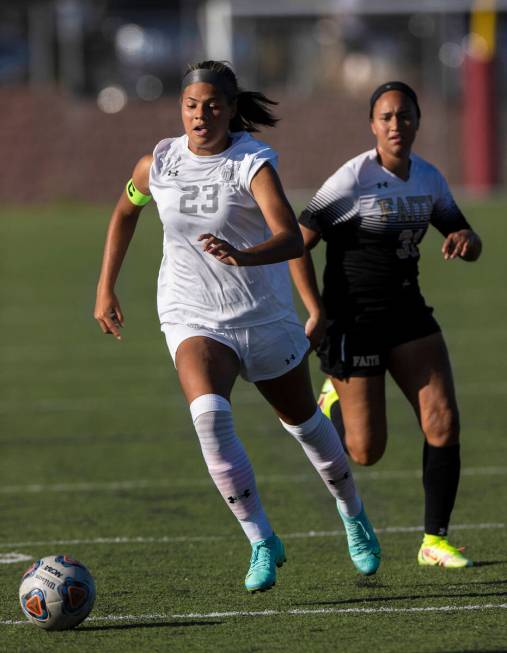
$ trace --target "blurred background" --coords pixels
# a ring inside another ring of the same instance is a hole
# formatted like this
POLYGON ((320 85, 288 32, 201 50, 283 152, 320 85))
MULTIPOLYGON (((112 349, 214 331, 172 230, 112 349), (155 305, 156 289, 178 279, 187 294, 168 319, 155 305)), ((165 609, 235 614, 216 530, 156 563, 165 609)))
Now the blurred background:
POLYGON ((4 164, 0 181, 0 201, 10 203, 67 200, 109 201, 117 197, 137 158, 150 151, 160 138, 181 134, 178 105, 179 81, 188 63, 208 58, 231 61, 243 88, 262 91, 280 103, 276 110, 282 120, 276 129, 263 132, 262 137, 280 151, 280 174, 289 193, 310 193, 343 162, 373 144, 368 125, 368 97, 379 83, 398 78, 414 86, 420 96, 422 126, 415 150, 438 166, 453 186, 481 196, 504 186, 507 177, 505 150, 507 79, 502 73, 507 63, 507 0, 457 0, 237 0, 1 0, 0 5, 0 131, 4 164))

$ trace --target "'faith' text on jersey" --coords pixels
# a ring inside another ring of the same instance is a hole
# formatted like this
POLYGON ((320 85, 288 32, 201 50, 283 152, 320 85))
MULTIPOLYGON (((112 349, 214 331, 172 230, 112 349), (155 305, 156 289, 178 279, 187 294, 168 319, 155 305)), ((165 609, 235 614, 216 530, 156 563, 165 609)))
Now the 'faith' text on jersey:
POLYGON ((404 198, 399 196, 395 198, 391 197, 377 198, 376 201, 380 209, 380 220, 387 223, 390 219, 399 222, 410 222, 427 221, 431 213, 433 205, 433 199, 431 195, 417 195, 404 198))

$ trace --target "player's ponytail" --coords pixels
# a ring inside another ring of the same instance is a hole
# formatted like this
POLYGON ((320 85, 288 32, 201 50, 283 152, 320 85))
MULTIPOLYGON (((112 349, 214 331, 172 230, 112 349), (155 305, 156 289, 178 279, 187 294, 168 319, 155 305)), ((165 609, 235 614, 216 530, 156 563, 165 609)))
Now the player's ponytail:
POLYGON ((244 131, 253 132, 258 131, 257 125, 273 127, 278 120, 269 109, 268 105, 276 105, 277 102, 270 100, 263 93, 252 91, 239 91, 237 97, 237 110, 236 114, 230 123, 230 129, 232 132, 239 131, 244 131))
POLYGON ((225 63, 210 60, 189 65, 182 81, 182 90, 191 83, 204 82, 212 84, 221 90, 226 96, 229 102, 236 101, 237 105, 236 115, 230 121, 229 128, 231 132, 245 131, 250 132, 258 131, 257 126, 274 126, 278 120, 272 113, 268 105, 274 105, 278 103, 271 100, 261 93, 254 91, 244 91, 239 88, 235 74, 225 63))

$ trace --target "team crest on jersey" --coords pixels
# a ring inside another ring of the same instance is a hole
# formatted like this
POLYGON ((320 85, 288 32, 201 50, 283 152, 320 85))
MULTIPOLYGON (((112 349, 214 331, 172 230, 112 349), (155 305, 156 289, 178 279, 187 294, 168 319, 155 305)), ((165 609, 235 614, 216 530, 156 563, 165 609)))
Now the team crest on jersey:
POLYGON ((223 164, 221 171, 221 179, 226 182, 236 181, 238 170, 239 165, 235 162, 228 160, 223 164))

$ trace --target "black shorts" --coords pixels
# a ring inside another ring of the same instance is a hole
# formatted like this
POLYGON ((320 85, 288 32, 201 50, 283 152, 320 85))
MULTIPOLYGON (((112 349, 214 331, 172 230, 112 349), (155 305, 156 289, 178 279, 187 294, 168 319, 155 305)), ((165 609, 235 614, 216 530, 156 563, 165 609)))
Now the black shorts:
POLYGON ((387 368, 389 351, 397 346, 441 331, 439 324, 432 315, 433 309, 425 305, 421 296, 419 301, 403 302, 395 307, 381 311, 365 319, 365 314, 350 316, 345 320, 340 318, 330 323, 325 336, 317 351, 323 372, 341 380, 351 377, 365 377, 383 375, 387 368))

